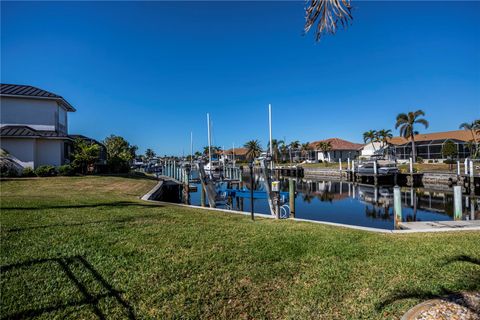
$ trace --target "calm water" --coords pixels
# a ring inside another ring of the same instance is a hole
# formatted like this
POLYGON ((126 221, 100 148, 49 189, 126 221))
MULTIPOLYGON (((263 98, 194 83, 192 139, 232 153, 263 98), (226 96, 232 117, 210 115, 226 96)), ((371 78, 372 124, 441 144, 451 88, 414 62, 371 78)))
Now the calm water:
MULTIPOLYGON (((296 207, 295 218, 324 221, 377 228, 394 229, 393 202, 393 186, 387 186, 376 187, 369 185, 360 185, 347 182, 321 180, 315 181, 297 179, 295 203, 296 207)), ((444 221, 453 219, 453 193, 449 191, 437 191, 415 188, 402 188, 402 215, 403 221, 444 221)), ((250 212, 250 198, 229 200, 225 195, 225 191, 228 187, 228 183, 218 183, 217 188, 218 195, 222 200, 217 203, 217 207, 250 212)), ((480 219, 480 198, 463 195, 463 220, 480 219)), ((266 199, 254 199, 254 212, 259 213, 270 214, 268 203, 266 199)), ((197 192, 191 192, 191 204, 200 206, 200 184, 197 192)), ((254 183, 254 190, 263 190, 263 182, 257 176, 254 183)), ((281 180, 281 191, 288 191, 288 180, 281 180)), ((250 181, 245 177, 245 188, 250 187, 250 181)), ((289 204, 287 199, 285 204, 289 204)))

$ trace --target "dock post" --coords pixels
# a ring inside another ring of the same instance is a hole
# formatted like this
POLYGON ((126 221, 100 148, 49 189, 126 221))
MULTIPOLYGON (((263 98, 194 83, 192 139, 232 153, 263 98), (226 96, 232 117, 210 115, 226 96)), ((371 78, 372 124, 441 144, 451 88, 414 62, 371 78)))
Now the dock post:
POLYGON ((374 160, 374 184, 377 185, 378 183, 378 176, 377 178, 378 171, 377 164, 377 160, 374 160))
POLYGON ((461 173, 460 166, 460 161, 457 161, 457 175, 459 179, 461 173))
POLYGON ((355 162, 353 159, 351 162, 351 180, 354 181, 355 181, 355 162))
POLYGON ((469 168, 470 180, 470 188, 473 189, 474 187, 474 167, 473 160, 470 160, 469 168))
POLYGON ((289 201, 291 218, 295 218, 295 180, 291 178, 289 180, 289 201))
POLYGON ((409 171, 412 176, 413 173, 413 160, 411 156, 409 159, 409 171))
POLYGON ((201 191, 201 206, 204 207, 206 206, 206 193, 204 188, 203 185, 200 185, 201 191))
POLYGON ((400 186, 395 186, 394 189, 394 225, 395 229, 399 229, 399 223, 402 222, 402 208, 400 186))
POLYGON ((453 187, 454 191, 454 220, 461 220, 462 216, 462 193, 461 186, 455 186, 453 187))
POLYGON ((464 171, 465 175, 468 175, 468 159, 467 157, 464 161, 464 171))
POLYGON ((351 167, 350 166, 350 158, 347 158, 347 171, 350 171, 351 167))
POLYGON ((190 173, 188 168, 184 170, 185 188, 185 204, 190 204, 190 189, 189 191, 190 185, 189 178, 190 173))

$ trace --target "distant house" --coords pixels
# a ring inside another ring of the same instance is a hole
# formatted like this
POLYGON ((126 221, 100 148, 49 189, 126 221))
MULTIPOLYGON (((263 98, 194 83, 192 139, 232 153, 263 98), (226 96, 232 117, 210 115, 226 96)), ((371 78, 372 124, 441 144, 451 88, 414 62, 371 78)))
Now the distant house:
POLYGON ((333 162, 340 160, 346 161, 348 158, 353 159, 357 157, 360 153, 360 151, 364 144, 355 143, 341 139, 337 138, 331 138, 329 139, 321 140, 310 143, 311 150, 310 153, 310 160, 324 161, 333 162), (329 142, 331 146, 331 150, 327 152, 320 150, 318 146, 320 142, 329 142))
POLYGON ((222 160, 226 159, 230 162, 232 162, 235 158, 235 161, 244 162, 248 159, 246 157, 248 150, 247 148, 237 148, 233 149, 234 148, 227 150, 223 151, 222 156, 222 160))
MULTIPOLYGON (((466 130, 455 130, 451 131, 430 133, 416 135, 414 138, 416 151, 416 156, 424 159, 425 160, 438 160, 442 161, 446 159, 442 154, 442 149, 444 142, 451 141, 457 146, 457 159, 464 159, 471 156, 471 151, 469 147, 469 142, 473 142, 474 138, 470 132, 466 130)), ((402 137, 394 137, 389 141, 390 145, 389 148, 391 153, 399 160, 408 160, 412 154, 411 141, 402 137)), ((476 138, 480 141, 480 134, 476 134, 476 138)))
POLYGON ((21 166, 35 168, 41 165, 51 165, 58 166, 69 162, 73 147, 73 137, 80 137, 94 141, 84 136, 71 136, 68 132, 68 113, 77 111, 70 103, 62 97, 54 93, 28 85, 0 84, 0 147, 21 166))

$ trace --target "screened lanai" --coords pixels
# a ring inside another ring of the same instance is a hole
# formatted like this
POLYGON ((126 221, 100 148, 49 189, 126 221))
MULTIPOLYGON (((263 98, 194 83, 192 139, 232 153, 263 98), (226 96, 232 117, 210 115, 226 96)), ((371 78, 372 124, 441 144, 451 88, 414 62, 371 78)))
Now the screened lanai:
MULTIPOLYGON (((427 140, 415 142, 416 156, 420 157, 426 160, 430 159, 435 160, 442 159, 446 159, 442 154, 442 148, 444 143, 448 141, 452 141, 456 145, 457 149, 457 155, 456 159, 460 160, 471 156, 471 152, 468 146, 468 142, 460 140, 454 139, 439 139, 435 140, 427 140)), ((392 153, 399 159, 407 159, 412 156, 412 152, 411 143, 409 142, 404 144, 391 146, 392 153)))

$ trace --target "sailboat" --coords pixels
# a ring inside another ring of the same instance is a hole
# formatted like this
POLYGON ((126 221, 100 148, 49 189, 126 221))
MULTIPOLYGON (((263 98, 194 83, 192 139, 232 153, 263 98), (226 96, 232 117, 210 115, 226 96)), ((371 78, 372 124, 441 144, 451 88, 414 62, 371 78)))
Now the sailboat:
POLYGON ((219 161, 213 160, 212 161, 211 146, 211 130, 210 117, 209 113, 207 113, 207 117, 208 141, 208 157, 209 161, 208 162, 204 167, 205 171, 210 173, 217 172, 221 171, 221 165, 219 161))

